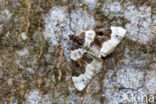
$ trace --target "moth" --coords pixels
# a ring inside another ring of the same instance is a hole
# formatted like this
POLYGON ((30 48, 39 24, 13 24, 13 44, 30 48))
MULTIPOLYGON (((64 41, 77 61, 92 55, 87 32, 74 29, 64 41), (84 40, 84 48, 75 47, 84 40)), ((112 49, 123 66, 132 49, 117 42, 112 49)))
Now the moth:
POLYGON ((70 38, 73 42, 73 46, 71 49, 71 59, 73 63, 76 67, 74 69, 75 73, 76 71, 77 69, 81 69, 82 71, 82 73, 80 74, 76 73, 72 76, 72 80, 76 89, 77 89, 80 91, 84 90, 93 77, 100 72, 101 72, 103 65, 103 59, 108 55, 112 53, 118 45, 123 39, 125 37, 126 31, 125 29, 121 27, 112 26, 109 28, 101 28, 97 30, 88 30, 84 32, 77 36, 74 35, 70 36, 70 38))

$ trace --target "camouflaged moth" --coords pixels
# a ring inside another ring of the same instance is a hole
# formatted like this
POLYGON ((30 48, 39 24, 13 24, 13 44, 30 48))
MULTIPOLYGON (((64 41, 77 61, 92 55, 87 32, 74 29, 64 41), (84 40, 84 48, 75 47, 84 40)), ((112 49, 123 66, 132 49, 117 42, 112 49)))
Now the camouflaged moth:
POLYGON ((117 46, 123 39, 125 37, 126 31, 124 28, 120 27, 111 26, 110 28, 103 28, 93 31, 95 30, 88 30, 84 32, 77 36, 74 35, 70 36, 70 38, 73 42, 74 44, 72 48, 71 54, 71 58, 76 66, 76 68, 77 68, 84 70, 84 73, 81 74, 76 76, 74 75, 72 78, 75 88, 76 88, 80 91, 81 91, 86 88, 86 87, 93 77, 102 70, 103 62, 103 60, 102 59, 113 52, 117 46))

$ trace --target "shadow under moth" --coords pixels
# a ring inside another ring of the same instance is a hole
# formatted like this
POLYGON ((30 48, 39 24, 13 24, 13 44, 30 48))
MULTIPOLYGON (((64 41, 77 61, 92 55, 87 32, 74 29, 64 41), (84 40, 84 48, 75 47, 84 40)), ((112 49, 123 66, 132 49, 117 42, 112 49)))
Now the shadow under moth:
POLYGON ((75 65, 75 72, 76 68, 80 68, 81 69, 85 71, 81 74, 72 76, 72 80, 76 89, 77 89, 80 91, 84 90, 88 84, 93 78, 94 76, 100 72, 101 72, 103 65, 103 60, 105 57, 113 52, 117 46, 123 39, 125 37, 126 31, 124 28, 120 27, 111 26, 110 28, 101 28, 97 30, 88 30, 84 32, 77 36, 75 35, 71 35, 70 38, 73 42, 73 46, 71 49, 71 59, 74 65, 75 65))

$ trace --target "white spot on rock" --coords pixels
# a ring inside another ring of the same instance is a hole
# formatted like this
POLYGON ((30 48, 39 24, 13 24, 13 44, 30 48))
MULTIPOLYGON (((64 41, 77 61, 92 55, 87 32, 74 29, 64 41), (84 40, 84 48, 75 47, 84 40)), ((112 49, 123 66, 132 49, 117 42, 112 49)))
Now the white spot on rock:
POLYGON ((8 21, 9 20, 10 20, 12 15, 8 9, 3 10, 0 14, 0 20, 4 22, 8 21))
POLYGON ((27 71, 31 73, 35 73, 34 72, 33 68, 27 67, 29 68, 26 68, 27 71))
POLYGON ((68 39, 68 35, 72 34, 71 33, 71 31, 69 25, 70 22, 69 21, 68 12, 67 14, 66 8, 62 7, 54 7, 50 10, 49 14, 46 15, 45 20, 45 32, 44 30, 45 38, 48 39, 50 41, 51 45, 57 45, 61 44, 59 43, 61 40, 62 39, 68 39))
POLYGON ((70 43, 69 39, 69 35, 73 34, 73 32, 70 27, 70 17, 65 7, 54 7, 50 10, 49 15, 48 13, 44 19, 45 23, 45 29, 44 33, 45 35, 45 39, 49 40, 49 41, 52 46, 58 45, 62 45, 63 49, 64 49, 64 53, 68 60, 70 54, 69 43, 70 43))
POLYGON ((153 35, 152 34, 152 26, 151 11, 149 11, 149 7, 148 7, 144 5, 140 7, 138 7, 138 10, 133 4, 129 3, 126 7, 126 9, 124 13, 125 18, 131 22, 126 24, 126 29, 128 33, 128 36, 131 40, 140 42, 141 43, 145 44, 151 40, 153 35))
POLYGON ((24 48, 23 50, 17 52, 18 55, 20 56, 24 56, 29 54, 28 50, 24 48))
POLYGON ((84 4, 88 5, 88 7, 90 10, 94 10, 94 8, 95 8, 98 1, 99 0, 83 0, 84 4))
POLYGON ((102 9, 103 12, 104 10, 104 15, 109 16, 109 18, 118 17, 122 17, 124 12, 124 10, 122 6, 122 1, 118 2, 120 1, 114 1, 114 2, 111 0, 106 0, 106 4, 105 2, 102 9))
POLYGON ((24 40, 28 39, 27 38, 27 36, 25 32, 21 33, 21 38, 24 40))
POLYGON ((120 70, 117 72, 117 81, 121 86, 125 88, 136 89, 142 86, 143 86, 144 82, 144 72, 143 71, 139 71, 139 68, 138 70, 133 67, 129 67, 131 66, 127 67, 128 66, 125 67, 124 67, 120 70))
POLYGON ((146 88, 150 94, 155 94, 156 90, 156 70, 154 69, 151 71, 147 71, 146 79, 145 82, 145 86, 146 88))
POLYGON ((81 8, 78 8, 74 11, 72 11, 71 16, 71 27, 75 34, 78 35, 79 35, 86 30, 93 29, 94 28, 96 24, 93 16, 88 14, 87 11, 82 10, 81 8))
POLYGON ((9 37, 10 33, 9 30, 6 35, 6 37, 9 37))
POLYGON ((25 94, 27 95, 25 96, 27 104, 40 104, 41 102, 41 96, 37 90, 35 90, 31 91, 29 94, 25 94))

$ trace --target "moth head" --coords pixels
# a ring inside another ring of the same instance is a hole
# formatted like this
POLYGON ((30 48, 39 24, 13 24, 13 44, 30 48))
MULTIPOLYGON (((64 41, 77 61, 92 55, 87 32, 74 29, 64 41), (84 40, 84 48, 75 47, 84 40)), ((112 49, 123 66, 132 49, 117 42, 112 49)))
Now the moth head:
POLYGON ((125 37, 126 31, 124 28, 120 27, 111 26, 112 34, 111 35, 111 39, 116 39, 114 40, 120 41, 125 37))

